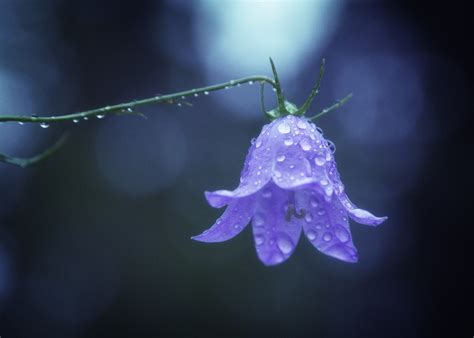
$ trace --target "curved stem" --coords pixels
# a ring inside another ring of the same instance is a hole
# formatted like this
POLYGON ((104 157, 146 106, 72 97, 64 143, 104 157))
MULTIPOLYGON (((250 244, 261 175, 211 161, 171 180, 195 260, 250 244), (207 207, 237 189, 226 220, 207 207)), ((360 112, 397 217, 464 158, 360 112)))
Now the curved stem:
POLYGON ((70 134, 66 132, 51 146, 41 153, 32 157, 28 158, 19 158, 13 157, 6 155, 0 153, 0 162, 2 162, 22 167, 23 168, 33 165, 45 159, 57 151, 66 141, 70 134))
POLYGON ((0 122, 12 122, 35 123, 55 123, 75 120, 83 118, 114 113, 133 113, 133 110, 137 107, 151 104, 162 103, 173 103, 177 102, 181 99, 199 94, 230 88, 240 84, 258 82, 263 82, 275 87, 276 85, 274 80, 266 76, 260 76, 256 75, 242 78, 214 85, 207 86, 179 92, 165 95, 160 95, 152 97, 100 108, 85 111, 76 113, 57 116, 44 117, 28 116, 0 115, 0 122))

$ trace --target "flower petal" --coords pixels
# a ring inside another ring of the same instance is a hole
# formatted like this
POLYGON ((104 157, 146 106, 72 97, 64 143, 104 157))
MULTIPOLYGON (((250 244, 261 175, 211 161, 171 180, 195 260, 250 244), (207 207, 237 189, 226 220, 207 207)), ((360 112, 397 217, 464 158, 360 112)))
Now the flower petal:
POLYGON ((307 238, 320 252, 346 262, 356 263, 358 259, 357 251, 352 241, 347 215, 339 200, 334 195, 329 202, 320 194, 313 191, 300 192, 298 200, 298 204, 305 205, 306 214, 303 228, 307 238))
POLYGON ((329 188, 326 171, 325 163, 331 156, 331 152, 321 133, 316 128, 314 124, 308 122, 306 119, 292 116, 289 116, 280 120, 271 130, 272 148, 274 152, 272 180, 281 188, 294 190, 304 188, 310 185, 314 185, 325 181, 329 188))
POLYGON ((239 186, 234 191, 224 190, 220 190, 212 192, 205 192, 206 198, 209 204, 214 207, 219 208, 230 203, 234 199, 236 199, 250 196, 265 186, 271 178, 272 170, 272 150, 270 147, 268 125, 264 126, 260 135, 252 144, 245 160, 244 167, 241 173, 240 182, 239 186))
POLYGON ((297 219, 293 216, 288 219, 286 210, 290 201, 290 195, 295 193, 281 189, 271 182, 255 196, 256 200, 256 207, 254 216, 252 220, 253 230, 256 250, 259 258, 264 264, 268 266, 278 264, 283 262, 291 256, 295 249, 299 239, 301 231, 301 220, 297 219))
POLYGON ((340 176, 337 170, 337 166, 334 160, 329 165, 329 176, 333 184, 334 190, 340 201, 347 212, 352 219, 358 223, 372 226, 376 226, 384 222, 387 218, 386 216, 382 217, 378 217, 367 211, 359 208, 354 204, 350 200, 345 192, 344 187, 341 181, 340 176))
POLYGON ((203 242, 221 242, 232 238, 241 232, 247 225, 250 221, 253 211, 253 207, 254 203, 253 198, 234 199, 228 206, 223 214, 216 222, 213 226, 199 235, 192 237, 192 239, 203 242))

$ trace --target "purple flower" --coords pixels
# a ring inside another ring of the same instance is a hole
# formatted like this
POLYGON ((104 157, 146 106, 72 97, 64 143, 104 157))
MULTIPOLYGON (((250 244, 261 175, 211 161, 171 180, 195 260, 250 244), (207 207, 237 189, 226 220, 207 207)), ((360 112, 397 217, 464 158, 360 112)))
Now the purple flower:
POLYGON ((269 124, 264 126, 258 138, 252 142, 240 179, 240 185, 234 191, 222 190, 206 193, 207 200, 211 206, 218 208, 227 206, 225 211, 212 227, 192 239, 204 242, 223 242, 239 234, 251 221, 257 255, 265 265, 276 265, 288 259, 294 251, 303 230, 309 241, 322 253, 347 262, 356 262, 358 258, 349 227, 348 216, 359 223, 373 226, 380 225, 387 217, 377 217, 353 204, 346 194, 338 172, 334 157, 332 144, 324 138, 321 131, 305 117, 289 115, 275 119, 269 124))

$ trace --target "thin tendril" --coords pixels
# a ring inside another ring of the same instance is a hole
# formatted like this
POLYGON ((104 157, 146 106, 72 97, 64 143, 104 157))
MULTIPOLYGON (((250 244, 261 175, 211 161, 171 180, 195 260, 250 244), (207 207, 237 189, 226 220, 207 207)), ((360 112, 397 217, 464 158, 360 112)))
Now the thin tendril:
POLYGON ((4 154, 0 154, 0 161, 3 162, 14 165, 24 168, 34 165, 50 156, 54 153, 65 144, 66 141, 69 136, 69 132, 66 132, 51 146, 41 153, 29 158, 22 158, 12 157, 4 154))
POLYGON ((342 99, 337 101, 336 103, 329 107, 324 109, 319 113, 307 119, 311 120, 314 120, 336 109, 340 107, 346 103, 349 99, 353 97, 353 95, 354 94, 350 93, 342 99))
POLYGON ((318 77, 317 82, 314 87, 313 87, 309 97, 307 99, 303 105, 295 114, 298 115, 304 115, 305 113, 309 108, 312 102, 318 93, 319 93, 320 87, 321 82, 324 74, 325 68, 325 61, 324 57, 321 61, 320 68, 319 76, 318 77))
POLYGON ((289 113, 286 109, 285 102, 284 98, 279 79, 278 73, 277 73, 275 65, 271 57, 269 58, 271 65, 272 71, 273 73, 275 86, 273 87, 276 89, 278 104, 279 109, 282 114, 289 114, 289 113))

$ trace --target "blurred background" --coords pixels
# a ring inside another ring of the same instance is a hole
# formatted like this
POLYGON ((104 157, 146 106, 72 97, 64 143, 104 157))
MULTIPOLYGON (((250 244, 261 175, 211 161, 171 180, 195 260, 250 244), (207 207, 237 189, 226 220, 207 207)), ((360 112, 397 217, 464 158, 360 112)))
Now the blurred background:
MULTIPOLYGON (((473 230, 467 215, 473 167, 468 159, 473 152, 467 117, 471 112, 472 54, 465 46, 471 44, 468 11, 445 2, 419 1, 220 1, 216 0, 132 1, 0 0, 0 114, 62 114, 201 86, 254 74, 271 75, 267 56, 274 57, 288 99, 301 105, 314 83, 322 56, 327 59, 326 74, 314 113, 353 91, 355 97, 343 108, 316 121, 337 147, 336 159, 349 196, 356 204, 390 220, 376 229, 351 222, 354 241, 359 250, 359 264, 347 264, 318 253, 303 236, 294 256, 281 266, 265 268, 256 257, 250 227, 229 242, 207 245, 189 239, 209 227, 222 212, 207 206, 203 191, 236 188, 250 141, 267 122, 259 109, 258 85, 247 85, 188 100, 194 106, 156 105, 140 109, 149 119, 132 116, 115 116, 42 128, 38 125, 0 124, 0 153, 28 157, 45 148, 67 129, 73 135, 58 154, 34 168, 22 169, 0 163, 0 337, 141 337, 150 336, 287 337, 451 337, 472 335, 472 267, 467 250, 473 230)), ((276 104, 270 89, 266 96, 268 108, 276 104)))

